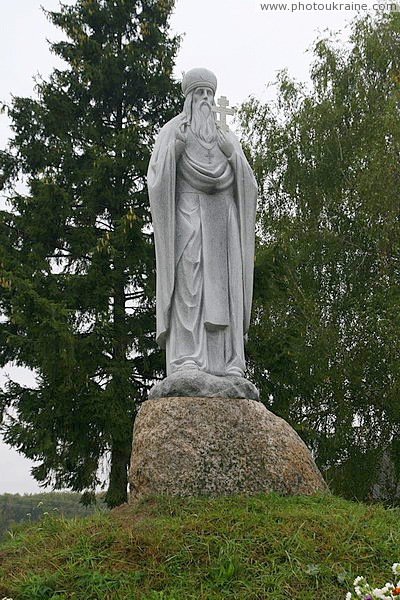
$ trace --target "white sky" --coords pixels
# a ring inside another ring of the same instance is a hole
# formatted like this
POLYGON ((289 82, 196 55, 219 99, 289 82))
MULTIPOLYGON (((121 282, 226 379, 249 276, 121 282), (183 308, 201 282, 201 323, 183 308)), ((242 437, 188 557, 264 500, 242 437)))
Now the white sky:
MULTIPOLYGON (((288 68, 290 74, 298 80, 307 80, 311 54, 306 52, 319 33, 327 29, 335 31, 344 29, 345 25, 357 13, 346 10, 290 10, 292 0, 288 2, 289 11, 261 11, 257 0, 177 0, 175 12, 171 21, 173 31, 184 35, 176 66, 176 77, 193 67, 204 66, 214 71, 219 79, 217 95, 227 95, 231 106, 238 105, 252 94, 263 100, 267 98, 266 84, 274 80, 279 69, 288 68)), ((28 96, 33 94, 33 76, 39 74, 46 78, 54 66, 60 66, 60 62, 49 52, 45 38, 56 41, 60 38, 60 32, 49 23, 40 8, 41 3, 47 10, 58 10, 58 0, 3 0, 0 5, 0 102, 8 101, 11 94, 18 96, 28 96)), ((4 444, 0 442, 0 493, 32 493, 41 490, 30 475, 31 463, 4 444)), ((33 381, 29 372, 11 367, 4 371, 28 385, 33 381)), ((7 119, 3 114, 0 118, 0 149, 10 134, 7 119)), ((74 0, 64 0, 64 4, 72 4, 74 0)), ((0 379, 0 386, 4 381, 4 373, 0 379)))

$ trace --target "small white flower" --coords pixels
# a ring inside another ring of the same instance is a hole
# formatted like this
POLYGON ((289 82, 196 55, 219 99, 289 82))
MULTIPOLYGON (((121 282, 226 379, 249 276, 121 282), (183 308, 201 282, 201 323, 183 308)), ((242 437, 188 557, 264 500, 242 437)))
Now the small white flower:
POLYGON ((364 577, 363 576, 360 576, 356 577, 353 583, 354 586, 356 586, 364 580, 364 577))
POLYGON ((349 591, 346 595, 346 596, 345 600, 352 600, 352 595, 349 591))
POLYGON ((381 588, 381 589, 376 588, 372 590, 372 593, 374 597, 380 600, 390 600, 390 596, 387 596, 386 594, 387 590, 385 588, 381 588))
POLYGON ((396 576, 396 574, 400 574, 400 563, 394 563, 392 566, 392 571, 396 576))
POLYGON ((359 586, 355 586, 355 592, 358 597, 361 597, 362 594, 361 589, 359 586))
POLYGON ((387 582, 386 584, 385 582, 385 588, 387 588, 387 592, 388 591, 394 588, 395 587, 391 582, 387 582))

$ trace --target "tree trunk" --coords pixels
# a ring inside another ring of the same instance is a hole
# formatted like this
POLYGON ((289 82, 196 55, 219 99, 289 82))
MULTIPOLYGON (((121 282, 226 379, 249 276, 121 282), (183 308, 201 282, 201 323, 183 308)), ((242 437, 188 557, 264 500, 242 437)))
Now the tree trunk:
MULTIPOLYGON (((125 432, 121 429, 119 424, 125 421, 122 415, 126 409, 126 400, 124 396, 127 392, 127 385, 125 371, 127 363, 126 310, 126 266, 123 250, 119 248, 119 253, 114 259, 114 270, 113 277, 114 281, 113 308, 113 362, 114 366, 113 381, 113 386, 115 397, 115 407, 113 428, 114 430, 111 436, 111 467, 109 485, 105 498, 107 506, 111 508, 121 505, 127 501, 127 473, 130 460, 131 446, 131 437, 132 429, 127 428, 125 432)), ((124 207, 120 198, 123 187, 123 181, 120 176, 115 183, 116 201, 112 211, 112 221, 115 228, 124 213, 124 207)), ((116 122, 116 127, 120 132, 123 128, 122 121, 123 108, 121 104, 117 109, 116 122)), ((118 39, 119 48, 121 49, 121 35, 118 39)), ((118 150, 115 158, 121 159, 118 150)))
POLYGON ((113 508, 127 502, 127 475, 130 459, 131 448, 120 445, 116 445, 112 447, 111 458, 111 468, 109 486, 105 498, 105 502, 109 508, 113 508))

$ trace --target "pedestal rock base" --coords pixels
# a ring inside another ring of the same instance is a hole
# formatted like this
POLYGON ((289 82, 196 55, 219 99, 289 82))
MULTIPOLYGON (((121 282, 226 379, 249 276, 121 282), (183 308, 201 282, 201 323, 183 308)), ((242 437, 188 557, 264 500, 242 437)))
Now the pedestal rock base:
POLYGON ((154 385, 149 392, 148 398, 151 399, 167 397, 202 397, 213 398, 217 397, 239 399, 246 399, 259 400, 259 392, 255 386, 250 381, 243 377, 231 376, 217 376, 198 370, 184 370, 182 371, 176 371, 154 385))
POLYGON ((147 495, 198 496, 254 495, 261 493, 275 492, 285 495, 307 495, 329 491, 305 444, 287 423, 266 409, 264 405, 254 400, 194 397, 171 397, 148 400, 143 404, 136 418, 133 435, 133 450, 129 475, 130 491, 129 501, 133 503, 147 495))

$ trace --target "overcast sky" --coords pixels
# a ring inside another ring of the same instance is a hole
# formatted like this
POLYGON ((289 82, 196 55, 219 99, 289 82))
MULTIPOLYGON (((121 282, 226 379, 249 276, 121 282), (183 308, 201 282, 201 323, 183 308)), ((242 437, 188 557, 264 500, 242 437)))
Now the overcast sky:
MULTIPOLYGON (((180 78, 182 72, 194 67, 203 66, 215 71, 218 79, 217 96, 226 95, 232 106, 239 104, 252 94, 263 100, 271 97, 272 91, 267 91, 267 84, 274 80, 278 71, 286 67, 292 76, 300 80, 307 80, 312 55, 307 51, 318 36, 328 29, 333 31, 342 30, 344 39, 348 31, 346 24, 357 14, 352 10, 321 10, 322 4, 315 10, 307 10, 306 0, 300 4, 294 0, 287 3, 288 10, 261 10, 260 3, 255 0, 177 0, 175 12, 171 21, 173 31, 184 35, 176 64, 176 76, 180 78)), ((33 76, 39 74, 46 79, 54 66, 61 65, 49 51, 46 39, 57 40, 60 36, 59 31, 50 25, 40 8, 41 3, 47 10, 58 10, 58 0, 4 0, 0 7, 0 101, 9 101, 10 95, 28 96, 34 93, 33 76)), ((32 493, 40 490, 30 474, 31 463, 0 442, 0 493, 32 493)), ((6 373, 18 380, 30 384, 34 378, 25 370, 20 370, 10 366, 0 376, 0 386, 6 373)), ((0 119, 0 147, 3 147, 10 134, 6 117, 2 115, 0 119)), ((73 0, 64 0, 64 4, 73 4, 73 0)), ((328 5, 331 0, 325 0, 328 5)))

